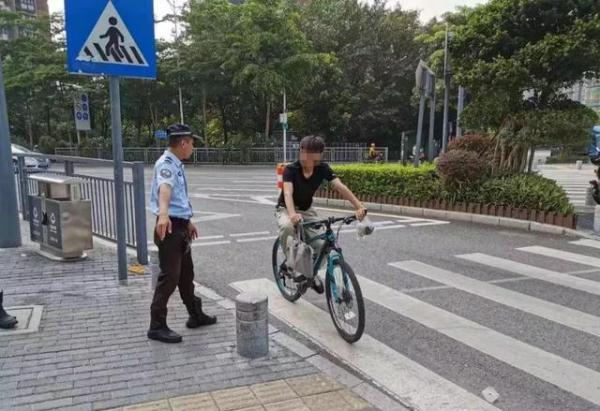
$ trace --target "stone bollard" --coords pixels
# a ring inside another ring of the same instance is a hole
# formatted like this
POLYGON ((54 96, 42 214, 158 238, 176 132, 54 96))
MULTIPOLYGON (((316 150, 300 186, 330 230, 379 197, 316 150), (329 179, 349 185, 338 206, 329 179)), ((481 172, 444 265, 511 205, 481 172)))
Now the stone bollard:
POLYGON ((596 203, 593 198, 593 191, 592 187, 588 187, 586 190, 585 206, 592 207, 596 205, 596 203))
POLYGON ((576 168, 577 170, 581 170, 583 165, 583 161, 581 160, 577 160, 576 163, 576 168))
POLYGON ((594 232, 598 234, 600 234, 600 205, 596 205, 595 207, 594 220, 594 232))
POLYGON ((244 357, 251 358, 256 358, 266 356, 269 352, 268 329, 268 298, 262 295, 253 293, 242 293, 236 297, 236 320, 237 350, 238 354, 244 357))

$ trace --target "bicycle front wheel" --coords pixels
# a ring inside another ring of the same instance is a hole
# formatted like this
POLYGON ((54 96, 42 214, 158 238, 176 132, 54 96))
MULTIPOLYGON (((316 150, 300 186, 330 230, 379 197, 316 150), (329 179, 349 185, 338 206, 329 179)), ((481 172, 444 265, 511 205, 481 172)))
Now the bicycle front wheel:
POLYGON ((365 311, 363 298, 359 283, 351 267, 345 261, 339 261, 333 265, 331 272, 328 273, 326 281, 326 294, 329 311, 333 322, 340 336, 348 343, 353 343, 359 340, 364 332, 365 322, 365 311))
POLYGON ((294 282, 293 278, 287 274, 287 269, 285 264, 286 258, 278 238, 273 245, 272 258, 272 262, 274 277, 277 285, 283 297, 290 302, 294 302, 300 298, 302 294, 302 291, 299 283, 294 282))

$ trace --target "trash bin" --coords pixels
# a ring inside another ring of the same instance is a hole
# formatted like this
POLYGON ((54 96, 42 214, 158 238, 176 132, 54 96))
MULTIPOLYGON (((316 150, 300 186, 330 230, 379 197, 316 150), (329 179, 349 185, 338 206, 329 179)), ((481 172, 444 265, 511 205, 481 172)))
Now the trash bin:
POLYGON ((93 249, 91 201, 82 198, 81 189, 82 179, 66 176, 43 174, 29 176, 31 180, 37 181, 38 189, 38 195, 29 195, 30 221, 30 235, 32 241, 40 243, 40 253, 55 260, 68 261, 79 260, 87 257, 83 251, 93 249))

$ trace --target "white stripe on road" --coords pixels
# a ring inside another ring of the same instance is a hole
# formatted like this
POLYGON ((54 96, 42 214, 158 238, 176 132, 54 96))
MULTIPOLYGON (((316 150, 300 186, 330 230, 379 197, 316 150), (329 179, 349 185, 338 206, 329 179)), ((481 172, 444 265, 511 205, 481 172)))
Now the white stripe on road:
POLYGON ((593 240, 589 239, 581 239, 581 240, 570 242, 571 244, 584 246, 593 248, 600 249, 600 241, 593 240))
POLYGON ((277 236, 270 236, 266 237, 262 237, 245 239, 238 239, 237 242, 240 243, 245 243, 262 241, 266 241, 273 240, 277 239, 277 236))
POLYGON ((479 297, 531 314, 586 333, 600 337, 600 318, 580 311, 500 287, 495 285, 480 281, 446 270, 416 261, 405 261, 388 264, 402 270, 455 288, 479 297))
POLYGON ((593 257, 561 250, 539 246, 528 247, 518 248, 517 250, 539 255, 545 256, 572 262, 595 267, 600 267, 600 258, 593 257))
POLYGON ((438 221, 434 222, 430 222, 418 223, 413 223, 409 225, 412 227, 419 227, 428 226, 439 225, 450 224, 450 222, 446 221, 438 221))
POLYGON ((246 233, 230 234, 231 237, 245 237, 261 235, 263 236, 271 233, 268 231, 265 231, 261 232, 256 232, 246 233))
POLYGON ((191 244, 191 247, 198 247, 209 246, 220 245, 229 244, 232 242, 228 240, 224 240, 226 241, 219 241, 200 243, 195 243, 195 242, 191 244))
POLYGON ((304 300, 292 304, 283 299, 274 283, 266 279, 257 279, 230 284, 232 287, 241 292, 257 292, 268 296, 270 313, 321 346, 332 354, 369 377, 392 393, 410 403, 416 410, 498 410, 483 400, 413 361, 368 335, 364 335, 360 341, 352 345, 346 343, 336 332, 332 322, 324 320, 328 314, 304 300))
POLYGON ((459 342, 567 391, 600 406, 600 373, 500 333, 469 320, 370 280, 361 276, 359 280, 364 297, 388 309, 422 324, 459 342))
POLYGON ((600 282, 590 280, 565 274, 530 265, 524 264, 510 260, 478 253, 473 254, 459 255, 457 257, 463 259, 510 272, 554 284, 574 289, 596 295, 600 295, 600 282))

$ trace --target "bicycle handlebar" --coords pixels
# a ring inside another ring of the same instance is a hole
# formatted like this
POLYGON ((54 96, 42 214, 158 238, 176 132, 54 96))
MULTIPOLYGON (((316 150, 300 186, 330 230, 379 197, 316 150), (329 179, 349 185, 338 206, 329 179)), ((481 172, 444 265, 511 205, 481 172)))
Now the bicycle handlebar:
POLYGON ((329 227, 335 223, 342 222, 346 225, 348 225, 357 220, 357 217, 354 215, 351 216, 341 217, 338 218, 332 217, 322 220, 305 223, 302 223, 302 227, 306 228, 309 227, 313 227, 325 225, 325 226, 329 227))

